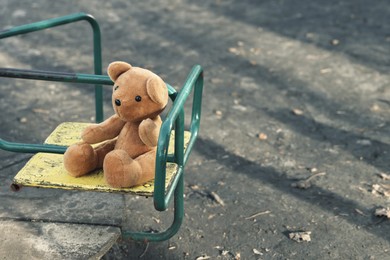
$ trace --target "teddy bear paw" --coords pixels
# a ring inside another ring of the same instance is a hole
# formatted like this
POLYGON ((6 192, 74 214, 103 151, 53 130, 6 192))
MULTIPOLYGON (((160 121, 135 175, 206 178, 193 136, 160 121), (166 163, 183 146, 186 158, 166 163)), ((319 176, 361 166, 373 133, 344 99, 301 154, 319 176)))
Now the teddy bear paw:
POLYGON ((79 177, 88 173, 93 170, 97 167, 97 158, 96 153, 92 147, 92 146, 86 143, 80 143, 69 146, 64 155, 64 166, 70 175, 74 177, 79 177))

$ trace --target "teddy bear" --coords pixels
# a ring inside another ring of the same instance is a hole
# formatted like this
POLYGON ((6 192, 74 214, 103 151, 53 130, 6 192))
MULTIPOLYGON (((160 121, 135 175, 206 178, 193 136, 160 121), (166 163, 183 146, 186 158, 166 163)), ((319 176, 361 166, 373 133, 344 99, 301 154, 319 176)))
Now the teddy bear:
POLYGON ((101 123, 88 126, 81 134, 81 142, 69 146, 64 155, 64 167, 72 177, 77 177, 85 175, 96 169, 103 168, 104 178, 109 186, 117 188, 131 187, 142 184, 154 178, 157 142, 162 121, 159 115, 164 109, 168 102, 168 90, 163 80, 151 71, 131 65, 125 62, 118 61, 109 64, 107 72, 113 83, 112 103, 115 114, 101 123), (102 143, 95 147, 90 144, 102 143))

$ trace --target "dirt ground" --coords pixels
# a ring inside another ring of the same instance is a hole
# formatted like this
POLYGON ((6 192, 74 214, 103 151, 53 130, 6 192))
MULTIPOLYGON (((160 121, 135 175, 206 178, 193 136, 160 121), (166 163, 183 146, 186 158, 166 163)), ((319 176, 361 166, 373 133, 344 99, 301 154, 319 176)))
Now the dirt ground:
MULTIPOLYGON (((205 83, 200 136, 186 169, 185 182, 185 220, 178 234, 168 241, 148 244, 126 240, 119 241, 102 259, 390 259, 390 6, 387 0, 370 1, 294 1, 276 0, 258 1, 242 0, 186 1, 182 0, 146 1, 37 1, 2 1, 0 9, 0 29, 81 11, 93 14, 101 25, 103 44, 103 67, 116 60, 128 61, 134 65, 151 69, 175 87, 180 88, 192 66, 197 63, 204 67, 205 83), (389 216, 375 216, 375 210, 383 206, 389 216), (294 232, 302 232, 295 241, 294 232)), ((60 121, 93 121, 93 87, 21 80, 0 79, 1 138, 13 141, 41 142, 60 121)), ((91 34, 86 22, 74 25, 0 41, 0 67, 44 69, 68 72, 92 73, 91 34)), ((172 210, 162 213, 154 211, 151 199, 119 195, 107 196, 95 195, 118 208, 120 215, 106 211, 103 218, 87 220, 93 222, 119 223, 124 228, 153 229, 161 230, 170 223, 172 210)), ((86 199, 96 196, 56 191, 42 191, 12 195, 7 188, 14 175, 30 156, 0 151, 1 195, 25 202, 75 196, 86 199)), ((105 105, 106 117, 112 113, 110 106, 110 87, 105 88, 105 105)), ((55 213, 61 218, 65 211, 55 213)), ((69 221, 80 221, 76 216, 69 221)))

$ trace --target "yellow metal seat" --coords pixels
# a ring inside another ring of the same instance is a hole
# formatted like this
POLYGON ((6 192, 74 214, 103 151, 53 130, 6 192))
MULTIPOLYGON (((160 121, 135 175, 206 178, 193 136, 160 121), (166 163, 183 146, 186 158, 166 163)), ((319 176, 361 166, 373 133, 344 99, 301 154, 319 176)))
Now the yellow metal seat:
MULTIPOLYGON (((110 192, 121 192, 132 193, 144 196, 152 196, 154 189, 154 181, 152 180, 142 185, 130 188, 112 188, 106 184, 103 175, 103 170, 97 170, 87 175, 76 178, 69 175, 63 165, 63 155, 50 153, 38 153, 33 156, 14 178, 13 182, 17 185, 24 186, 67 189, 72 190, 84 190, 110 192)), ((44 143, 49 144, 67 146, 80 141, 81 132, 90 124, 86 123, 79 123, 67 122, 59 125, 50 135, 44 143)), ((167 190, 172 182, 177 171, 177 164, 167 162, 166 171, 166 180, 165 189, 167 190)), ((172 131, 168 150, 168 154, 172 154, 174 145, 174 131, 172 131)), ((184 135, 184 149, 186 149, 190 139, 191 133, 185 130, 184 135)))

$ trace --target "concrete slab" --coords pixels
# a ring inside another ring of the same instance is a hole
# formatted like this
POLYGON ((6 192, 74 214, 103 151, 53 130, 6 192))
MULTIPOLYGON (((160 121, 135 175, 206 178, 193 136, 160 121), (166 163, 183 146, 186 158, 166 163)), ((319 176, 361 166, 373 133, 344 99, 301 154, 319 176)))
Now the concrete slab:
POLYGON ((100 259, 111 247, 116 241, 120 235, 120 229, 116 227, 75 224, 53 223, 31 222, 25 222, 8 220, 0 222, 0 228, 2 231, 0 235, 1 244, 0 249, 0 259, 89 259, 100 259))

